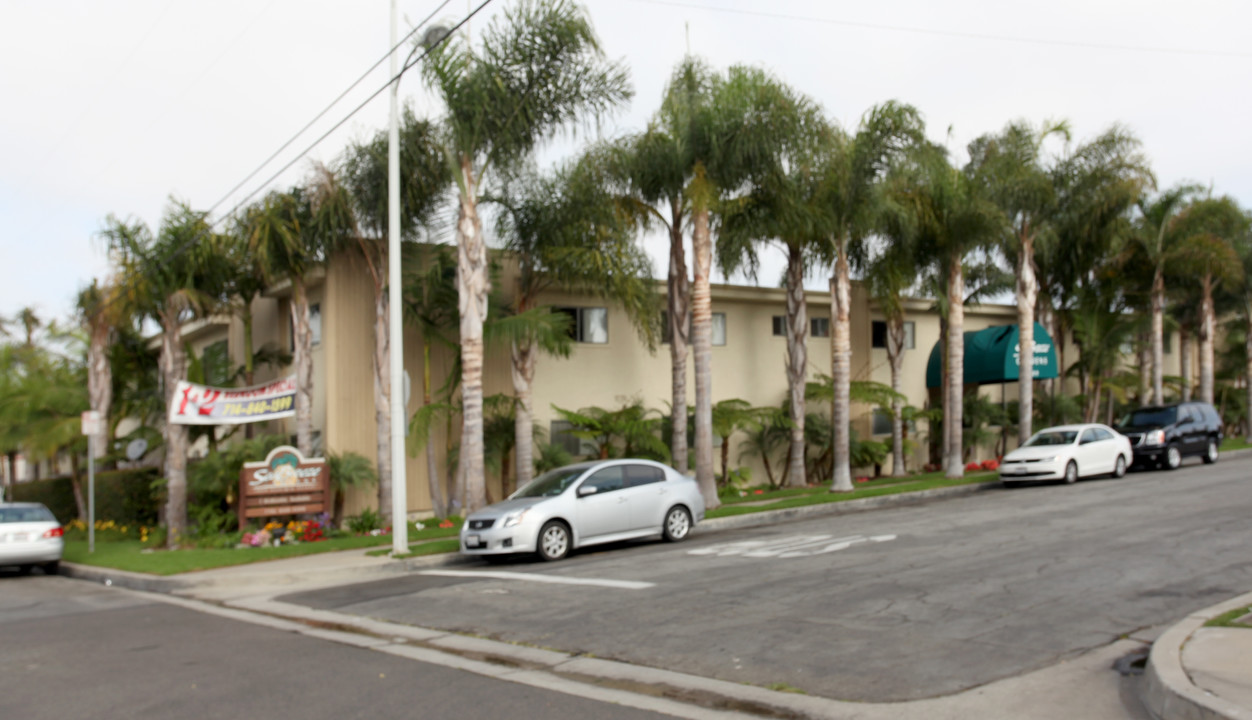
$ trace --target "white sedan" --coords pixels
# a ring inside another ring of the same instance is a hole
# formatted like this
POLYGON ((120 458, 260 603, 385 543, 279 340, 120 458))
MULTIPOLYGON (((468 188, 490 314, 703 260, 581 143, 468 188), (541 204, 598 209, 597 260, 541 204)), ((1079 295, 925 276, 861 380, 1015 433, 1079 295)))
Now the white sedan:
POLYGON ((57 575, 64 545, 63 540, 64 530, 53 514, 43 504, 26 502, 22 503, 0 503, 0 566, 17 566, 24 575, 34 566, 39 564, 47 575, 57 575))
POLYGON ((577 547, 658 535, 670 542, 682 540, 704 516, 705 506, 695 481, 662 464, 648 460, 624 459, 575 464, 547 472, 499 503, 483 508, 467 517, 460 534, 462 554, 486 556, 535 552, 544 560, 559 560, 577 547))
POLYGON ((1077 424, 1048 428, 1035 434, 1021 447, 1005 455, 999 469, 1001 482, 1007 485, 1016 482, 1047 480, 1062 480, 1067 483, 1075 483, 1079 478, 1107 475, 1117 478, 1124 476, 1133 456, 1129 439, 1104 424, 1077 424))

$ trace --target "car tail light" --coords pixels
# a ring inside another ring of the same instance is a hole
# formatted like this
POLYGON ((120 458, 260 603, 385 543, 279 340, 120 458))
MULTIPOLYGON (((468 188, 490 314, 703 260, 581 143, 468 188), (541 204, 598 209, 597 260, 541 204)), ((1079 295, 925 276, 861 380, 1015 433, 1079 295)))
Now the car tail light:
POLYGON ((46 539, 59 538, 64 536, 64 528, 59 526, 48 530, 43 533, 42 537, 46 539))

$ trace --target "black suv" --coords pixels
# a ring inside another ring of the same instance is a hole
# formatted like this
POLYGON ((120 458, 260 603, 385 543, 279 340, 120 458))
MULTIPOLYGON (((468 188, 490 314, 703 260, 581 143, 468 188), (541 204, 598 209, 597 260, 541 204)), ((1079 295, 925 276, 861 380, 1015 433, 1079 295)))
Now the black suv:
POLYGON ((1217 412, 1210 404, 1202 402, 1184 402, 1171 405, 1145 407, 1133 411, 1122 418, 1116 429, 1130 439, 1134 455, 1134 464, 1144 467, 1163 467, 1173 470, 1180 466, 1185 456, 1193 455, 1201 457, 1206 464, 1217 462, 1219 446, 1223 438, 1222 422, 1217 412))

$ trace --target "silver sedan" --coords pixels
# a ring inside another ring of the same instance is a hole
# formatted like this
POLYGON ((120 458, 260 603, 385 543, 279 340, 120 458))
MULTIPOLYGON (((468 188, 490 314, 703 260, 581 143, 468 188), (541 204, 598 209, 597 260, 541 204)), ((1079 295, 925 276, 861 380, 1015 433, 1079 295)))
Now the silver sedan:
POLYGON ((63 550, 63 528, 52 513, 44 505, 37 503, 0 503, 0 566, 18 566, 24 575, 35 565, 41 566, 46 574, 57 574, 63 550))
POLYGON ((597 544, 658 535, 667 541, 681 541, 704 516, 705 506, 695 480, 659 463, 646 460, 622 459, 575 464, 547 472, 504 500, 469 515, 460 533, 461 552, 466 555, 481 556, 537 552, 542 559, 550 561, 564 558, 572 549, 597 544))

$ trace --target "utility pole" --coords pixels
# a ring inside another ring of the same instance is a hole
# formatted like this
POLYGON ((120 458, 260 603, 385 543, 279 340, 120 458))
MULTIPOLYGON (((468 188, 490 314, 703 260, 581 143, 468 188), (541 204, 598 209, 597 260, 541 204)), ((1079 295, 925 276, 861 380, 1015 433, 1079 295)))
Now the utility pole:
POLYGON ((388 143, 388 252, 389 264, 388 287, 390 370, 391 453, 392 475, 391 482, 393 555, 408 553, 407 490, 405 443, 406 409, 403 388, 403 347, 401 293, 400 213, 398 111, 399 66, 398 44, 398 19, 397 0, 390 0, 390 69, 392 80, 390 91, 390 109, 388 143))

